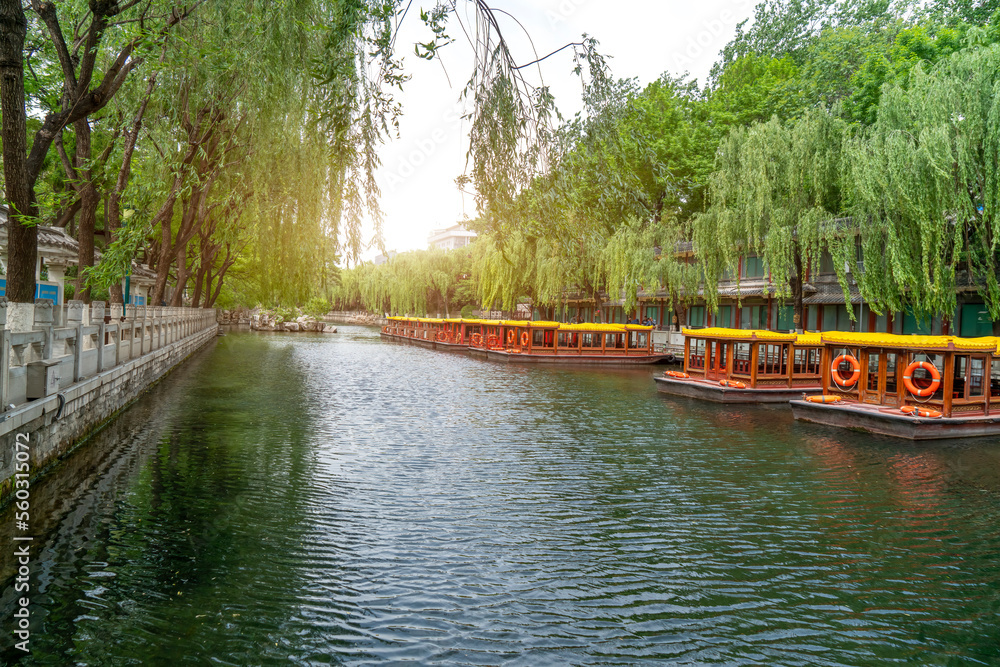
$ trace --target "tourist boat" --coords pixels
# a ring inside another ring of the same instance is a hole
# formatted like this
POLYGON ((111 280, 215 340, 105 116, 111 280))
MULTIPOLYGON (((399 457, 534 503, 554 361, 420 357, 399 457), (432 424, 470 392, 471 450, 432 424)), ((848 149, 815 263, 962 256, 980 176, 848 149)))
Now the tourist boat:
POLYGON ((682 371, 670 371, 654 378, 659 392, 726 403, 784 403, 805 393, 822 391, 821 355, 822 347, 819 334, 812 333, 802 334, 720 328, 684 329, 684 362, 682 371))
POLYGON ((537 363, 627 365, 661 363, 668 355, 654 352, 651 332, 655 327, 629 324, 599 323, 568 324, 542 321, 502 321, 487 323, 481 335, 471 342, 470 354, 496 361, 523 363, 537 363))
POLYGON ((382 329, 380 336, 385 339, 410 342, 433 349, 438 335, 444 331, 444 320, 436 318, 423 318, 389 317, 388 322, 382 329))
POLYGON ((948 336, 906 336, 878 333, 824 332, 823 337, 823 395, 792 400, 793 415, 796 419, 915 440, 923 440, 1000 435, 1000 382, 991 378, 997 375, 993 363, 1000 363, 997 337, 963 338, 948 336))
POLYGON ((485 336, 490 327, 500 325, 499 321, 452 318, 441 319, 437 318, 414 318, 393 316, 388 318, 388 323, 383 327, 380 335, 384 339, 415 343, 422 346, 435 349, 449 351, 467 352, 474 338, 485 336))
POLYGON ((435 349, 439 350, 461 352, 468 352, 473 338, 477 336, 482 337, 486 328, 496 322, 488 320, 452 318, 443 320, 443 329, 435 335, 435 349))

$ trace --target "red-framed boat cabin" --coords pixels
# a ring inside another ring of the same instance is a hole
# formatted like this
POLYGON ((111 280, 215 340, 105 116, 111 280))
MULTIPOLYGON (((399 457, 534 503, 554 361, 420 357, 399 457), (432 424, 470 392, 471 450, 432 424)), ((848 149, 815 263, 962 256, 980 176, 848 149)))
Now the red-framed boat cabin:
POLYGON ((797 419, 916 440, 1000 435, 1000 384, 996 378, 1000 369, 997 337, 963 338, 948 336, 907 336, 879 333, 824 332, 823 337, 823 397, 792 401, 793 413, 797 419))
POLYGON ((692 329, 684 329, 685 344, 683 371, 671 371, 655 378, 658 390, 665 393, 727 403, 782 403, 806 393, 822 391, 821 342, 818 334, 803 334, 721 328, 692 329))

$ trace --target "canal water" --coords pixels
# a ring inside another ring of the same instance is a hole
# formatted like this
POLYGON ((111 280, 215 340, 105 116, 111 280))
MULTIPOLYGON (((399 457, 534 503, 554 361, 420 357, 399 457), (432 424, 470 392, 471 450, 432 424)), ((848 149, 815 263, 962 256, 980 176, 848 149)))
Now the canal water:
MULTIPOLYGON (((381 341, 374 329, 343 327, 338 335, 231 333, 157 386, 32 490, 34 529, 30 656, 8 648, 14 600, 9 559, 3 573, 4 662, 31 665, 225 665, 420 664, 477 665, 753 664, 757 665, 1000 664, 1000 444, 992 440, 916 445, 794 422, 786 407, 724 407, 658 395, 651 377, 656 370, 524 368, 381 341)), ((10 545, 10 511, 0 516, 3 544, 10 545)))

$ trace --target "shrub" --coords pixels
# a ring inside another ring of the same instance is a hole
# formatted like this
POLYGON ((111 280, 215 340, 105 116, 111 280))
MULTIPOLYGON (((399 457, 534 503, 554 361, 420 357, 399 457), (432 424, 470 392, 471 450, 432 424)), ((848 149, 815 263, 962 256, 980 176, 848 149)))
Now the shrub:
POLYGON ((302 309, 305 314, 316 318, 320 318, 331 310, 330 304, 326 299, 318 297, 313 297, 306 302, 302 309))

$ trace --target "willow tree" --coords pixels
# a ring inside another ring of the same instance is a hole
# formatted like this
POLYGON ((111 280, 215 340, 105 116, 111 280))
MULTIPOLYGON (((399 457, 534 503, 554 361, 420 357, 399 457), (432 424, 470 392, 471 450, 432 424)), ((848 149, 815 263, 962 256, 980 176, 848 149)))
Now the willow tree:
POLYGON ((632 80, 613 80, 600 58, 592 55, 584 92, 585 113, 565 125, 556 135, 550 168, 521 193, 509 211, 510 227, 517 231, 493 239, 502 256, 485 257, 479 282, 484 302, 496 298, 508 309, 519 296, 529 296, 537 305, 558 306, 569 293, 585 297, 601 308, 604 298, 623 299, 627 310, 635 306, 639 289, 664 285, 674 293, 681 293, 680 270, 672 248, 684 235, 682 221, 700 201, 700 187, 710 167, 711 147, 715 142, 696 89, 691 83, 665 77, 640 90, 632 80))
MULTIPOLYGON (((792 297, 799 326, 804 324, 802 287, 807 266, 818 264, 824 245, 843 248, 842 234, 833 221, 841 210, 841 178, 843 147, 847 128, 844 122, 828 111, 813 109, 799 119, 787 124, 777 119, 743 128, 735 128, 720 144, 716 158, 716 168, 709 179, 709 208, 693 222, 694 247, 702 263, 706 300, 711 308, 717 308, 717 284, 727 270, 738 276, 739 259, 750 251, 762 257, 778 297, 792 297)), ((845 296, 848 292, 844 270, 837 266, 845 296)))
POLYGON ((3 101, 4 124, 2 130, 5 184, 12 213, 8 239, 8 298, 22 303, 34 299, 34 275, 37 252, 37 228, 39 209, 35 187, 54 141, 60 140, 63 129, 72 126, 76 129, 77 159, 73 165, 67 165, 80 184, 81 240, 80 261, 85 264, 93 262, 93 227, 99 198, 93 183, 90 121, 116 96, 133 71, 143 63, 143 48, 160 40, 205 0, 182 6, 169 0, 149 2, 106 0, 83 3, 57 3, 34 0, 29 6, 37 21, 28 21, 20 2, 6 1, 0 5, 0 47, 3 64, 0 68, 0 97, 3 101), (61 92, 32 100, 40 105, 44 118, 34 133, 29 152, 26 145, 26 110, 23 74, 16 71, 25 67, 25 40, 31 27, 31 41, 40 43, 53 68, 58 68, 62 76, 61 92))
POLYGON ((920 319, 955 313, 959 271, 968 270, 968 285, 980 287, 993 322, 1000 321, 1000 291, 997 274, 1000 260, 1000 46, 966 48, 944 59, 926 71, 920 66, 912 73, 907 91, 898 85, 885 88, 871 132, 850 142, 847 157, 854 231, 861 238, 866 268, 860 280, 861 292, 874 309, 910 310, 920 319))

